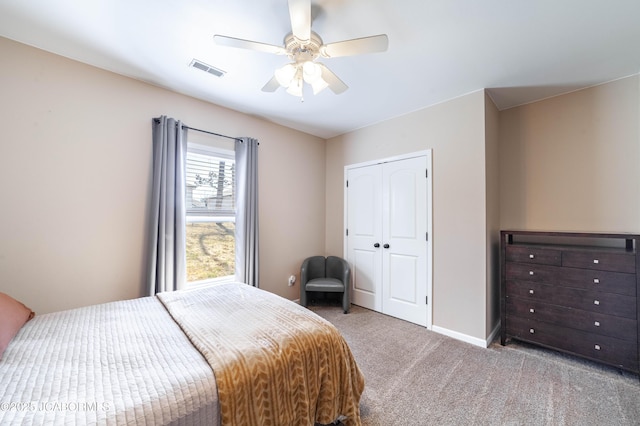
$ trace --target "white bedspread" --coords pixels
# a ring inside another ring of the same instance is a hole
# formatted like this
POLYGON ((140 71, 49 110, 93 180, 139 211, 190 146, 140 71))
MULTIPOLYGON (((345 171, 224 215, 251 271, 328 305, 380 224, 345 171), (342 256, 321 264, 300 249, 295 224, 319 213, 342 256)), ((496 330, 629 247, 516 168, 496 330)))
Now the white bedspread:
POLYGON ((220 421, 215 378, 210 366, 195 348, 156 298, 148 297, 127 301, 111 303, 37 316, 25 325, 9 346, 0 363, 0 424, 83 425, 87 424, 138 425, 192 424, 215 425, 220 421))

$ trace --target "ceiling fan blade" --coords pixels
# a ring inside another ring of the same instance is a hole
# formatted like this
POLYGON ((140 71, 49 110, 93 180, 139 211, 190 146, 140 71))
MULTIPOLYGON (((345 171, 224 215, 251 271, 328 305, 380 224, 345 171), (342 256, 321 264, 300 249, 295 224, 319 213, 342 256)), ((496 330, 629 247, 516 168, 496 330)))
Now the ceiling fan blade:
POLYGON ((329 88, 336 94, 340 94, 347 90, 348 86, 334 73, 324 65, 320 63, 316 63, 321 67, 322 72, 321 76, 323 80, 327 83, 329 88))
POLYGON ((295 37, 302 42, 309 41, 311 36, 311 0, 288 0, 292 32, 295 37))
POLYGON ((323 46, 320 50, 321 55, 325 57, 337 57, 387 51, 388 47, 388 36, 385 34, 378 35, 355 39, 332 43, 323 46))
POLYGON ((273 92, 278 89, 281 86, 275 76, 268 81, 262 89, 262 91, 267 92, 273 92))
POLYGON ((217 44, 226 46, 230 47, 246 49, 251 50, 258 51, 280 55, 284 55, 287 53, 284 47, 263 43, 241 39, 226 36, 218 35, 214 35, 214 40, 217 44))

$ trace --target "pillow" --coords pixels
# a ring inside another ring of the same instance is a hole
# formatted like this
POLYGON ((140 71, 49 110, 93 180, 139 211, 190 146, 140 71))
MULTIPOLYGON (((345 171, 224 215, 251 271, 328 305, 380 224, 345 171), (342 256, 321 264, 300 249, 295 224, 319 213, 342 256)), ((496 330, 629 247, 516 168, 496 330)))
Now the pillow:
POLYGON ((0 361, 4 352, 13 338, 25 323, 33 317, 36 314, 28 308, 26 306, 5 294, 0 292, 0 361))

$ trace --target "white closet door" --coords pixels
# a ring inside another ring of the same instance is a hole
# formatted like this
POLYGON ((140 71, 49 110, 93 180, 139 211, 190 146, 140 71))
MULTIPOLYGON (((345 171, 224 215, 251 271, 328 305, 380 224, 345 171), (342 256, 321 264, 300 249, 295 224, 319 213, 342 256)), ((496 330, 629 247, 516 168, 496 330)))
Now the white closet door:
POLYGON ((380 312, 382 308, 381 282, 382 278, 382 251, 381 247, 382 225, 382 169, 376 165, 358 168, 349 169, 347 173, 347 228, 348 232, 347 241, 347 257, 352 269, 352 279, 351 300, 354 304, 380 312))
POLYGON ((383 222, 382 233, 383 248, 382 253, 382 312, 389 315, 422 325, 427 327, 427 179, 426 175, 427 165, 427 157, 418 157, 404 160, 389 162, 382 165, 383 222))
POLYGON ((427 240, 430 188, 426 174, 430 161, 428 155, 389 160, 375 164, 355 165, 346 169, 347 187, 345 195, 346 221, 348 234, 345 240, 345 252, 352 269, 351 303, 425 326, 430 327, 429 316, 431 312, 427 303, 430 282, 429 269, 429 244, 427 240))

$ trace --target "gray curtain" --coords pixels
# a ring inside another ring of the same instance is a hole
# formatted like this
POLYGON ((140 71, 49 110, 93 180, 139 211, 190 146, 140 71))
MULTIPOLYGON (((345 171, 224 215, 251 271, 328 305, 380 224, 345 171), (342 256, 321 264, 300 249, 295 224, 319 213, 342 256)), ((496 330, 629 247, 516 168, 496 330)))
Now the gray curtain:
POLYGON ((148 266, 147 287, 148 295, 181 289, 186 281, 186 230, 185 195, 185 167, 187 143, 187 130, 180 121, 164 116, 152 119, 153 165, 153 175, 150 226, 148 253, 148 266))
POLYGON ((236 181, 236 263, 236 280, 258 287, 259 283, 259 271, 258 244, 259 240, 258 207, 258 140, 245 137, 235 141, 236 181))

